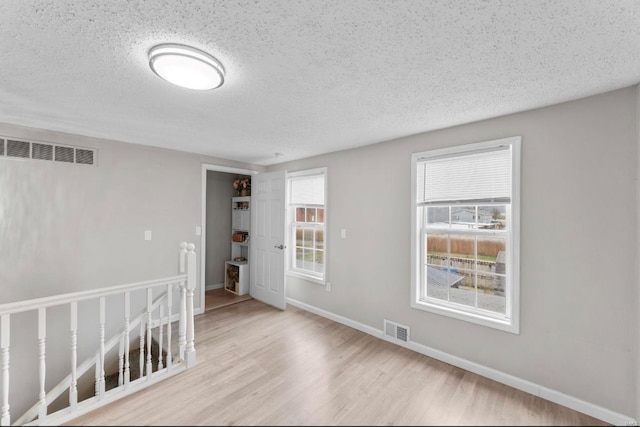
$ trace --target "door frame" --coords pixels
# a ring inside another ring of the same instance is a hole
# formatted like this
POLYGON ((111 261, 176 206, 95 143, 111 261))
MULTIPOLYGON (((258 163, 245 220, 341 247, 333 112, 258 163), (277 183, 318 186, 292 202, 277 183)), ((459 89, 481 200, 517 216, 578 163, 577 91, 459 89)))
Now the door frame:
POLYGON ((200 248, 201 255, 200 258, 200 290, 201 306, 193 312, 196 314, 201 314, 205 312, 206 265, 206 228, 207 216, 206 212, 207 190, 207 171, 213 171, 243 175, 255 175, 261 171, 256 170, 232 167, 214 164, 203 163, 201 167, 201 225, 200 248))

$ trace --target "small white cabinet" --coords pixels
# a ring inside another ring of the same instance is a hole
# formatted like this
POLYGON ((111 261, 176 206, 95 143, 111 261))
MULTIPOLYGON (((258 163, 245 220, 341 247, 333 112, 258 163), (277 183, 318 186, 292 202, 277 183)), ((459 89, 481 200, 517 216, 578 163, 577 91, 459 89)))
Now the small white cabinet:
POLYGON ((238 295, 242 295, 249 292, 249 267, 248 263, 249 249, 250 213, 250 196, 232 197, 232 207, 231 254, 232 260, 225 262, 225 289, 238 295))
POLYGON ((243 295, 249 293, 248 262, 241 262, 227 261, 225 264, 225 289, 228 291, 238 295, 243 295))

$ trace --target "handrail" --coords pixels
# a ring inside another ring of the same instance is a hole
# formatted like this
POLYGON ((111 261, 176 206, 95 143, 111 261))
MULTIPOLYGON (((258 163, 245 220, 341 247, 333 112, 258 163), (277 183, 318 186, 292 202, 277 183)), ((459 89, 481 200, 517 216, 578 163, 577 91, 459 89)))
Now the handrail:
POLYGON ((0 426, 32 424, 45 425, 58 425, 82 414, 188 369, 196 364, 196 353, 194 343, 194 318, 193 299, 197 281, 195 244, 182 242, 179 251, 179 275, 110 287, 69 293, 22 301, 0 304, 0 426), (10 346, 12 314, 37 311, 38 367, 39 387, 36 404, 28 410, 15 422, 11 424, 10 401, 10 346), (68 305, 69 312, 71 373, 47 392, 46 377, 47 308, 68 305), (98 351, 93 352, 81 363, 77 364, 78 334, 78 301, 99 300, 98 337, 98 351), (106 315, 106 297, 124 294, 124 325, 106 341, 105 337, 106 315), (118 343, 118 386, 106 392, 105 357, 118 343), (95 396, 78 402, 78 379, 85 374, 95 366, 95 396), (130 346, 138 326, 140 330, 140 376, 133 381, 130 377, 130 346), (159 345, 163 348, 163 327, 167 323, 167 366, 163 368, 162 351, 157 356, 157 370, 153 370, 152 362, 154 358, 152 353, 153 329, 158 326, 159 345), (179 290, 178 316, 178 356, 173 364, 174 354, 171 346, 173 311, 173 297, 177 286, 179 290), (132 291, 146 290, 146 307, 132 319, 130 314, 132 291), (69 390, 69 406, 50 414, 47 409, 51 403, 60 399, 65 390, 69 390), (159 315, 153 320, 153 313, 157 310, 159 315), (157 293, 157 287, 165 287, 161 292, 157 293), (146 370, 142 367, 146 361, 146 370), (168 311, 163 314, 164 307, 168 311))
MULTIPOLYGON (((69 374, 64 378, 54 387, 47 393, 46 398, 47 402, 53 402, 66 390, 70 387, 71 381, 71 374, 69 374)), ((89 369, 97 363, 99 359, 99 351, 96 351, 94 356, 90 356, 77 366, 77 376, 78 378, 85 374, 89 369)), ((37 402, 18 419, 12 425, 23 425, 35 419, 38 414, 39 401, 37 402)), ((125 332, 124 328, 105 343, 105 353, 113 349, 119 340, 123 338, 125 332)), ((146 316, 146 309, 143 309, 130 323, 130 329, 134 328, 141 323, 142 319, 146 316)), ((153 311, 163 302, 167 299, 167 293, 157 297, 153 303, 152 308, 153 311)))
POLYGON ((56 295, 4 304, 0 305, 0 315, 17 313, 32 310, 65 304, 75 301, 77 302, 122 293, 127 291, 131 291, 185 281, 187 278, 187 274, 182 274, 176 276, 116 286, 56 295))

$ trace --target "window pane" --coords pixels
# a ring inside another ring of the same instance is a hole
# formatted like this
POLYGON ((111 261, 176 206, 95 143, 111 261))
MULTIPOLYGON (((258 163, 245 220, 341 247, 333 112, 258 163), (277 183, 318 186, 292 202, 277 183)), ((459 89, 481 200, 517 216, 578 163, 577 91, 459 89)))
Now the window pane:
POLYGON ((316 229, 315 232, 315 247, 318 249, 324 249, 324 230, 322 229, 316 229))
POLYGON ((498 313, 505 314, 506 312, 506 308, 505 287, 506 279, 504 275, 499 275, 483 273, 478 273, 478 308, 484 309, 498 313))
POLYGON ((306 222, 315 222, 316 220, 316 208, 306 208, 306 222))
POLYGON ((426 266, 425 271, 427 286, 427 296, 430 297, 448 301, 449 283, 455 283, 457 275, 445 267, 426 266))
POLYGON ((427 207, 427 223, 429 227, 438 228, 449 228, 449 207, 427 207))
POLYGON ((324 269, 324 251, 315 251, 315 266, 314 271, 318 273, 322 273, 324 269))
POLYGON ((320 223, 324 223, 324 217, 325 212, 324 208, 317 208, 317 217, 316 222, 320 223))
POLYGON ((303 246, 307 248, 312 248, 314 247, 313 236, 313 229, 307 228, 303 229, 304 237, 303 246))
POLYGON ((490 206, 478 206, 478 213, 479 221, 478 227, 481 229, 491 229, 504 230, 507 228, 506 217, 506 205, 492 205, 490 206))
POLYGON ((450 235, 450 266, 458 269, 475 270, 475 236, 470 236, 450 235))
POLYGON ((303 268, 303 249, 299 247, 297 247, 296 250, 296 254, 295 267, 300 269, 303 268))
POLYGON ((303 229, 298 227, 295 228, 296 240, 296 246, 303 246, 303 229))
POLYGON ((314 251, 311 249, 302 249, 304 250, 303 259, 303 269, 313 271, 314 269, 314 264, 313 260, 314 258, 314 251))
POLYGON ((301 207, 297 207, 296 210, 296 222, 304 222, 305 220, 305 208, 301 207))
POLYGON ((476 301, 475 302, 476 295, 475 284, 476 274, 473 272, 460 270, 456 270, 455 275, 456 281, 450 285, 450 301, 460 304, 466 305, 471 307, 475 307, 476 301))
POLYGON ((501 274, 505 274, 506 250, 506 240, 501 238, 477 237, 478 263, 478 271, 483 272, 488 272, 501 274))
POLYGON ((431 234, 427 236, 426 248, 427 250, 427 257, 426 261, 428 264, 445 266, 447 265, 448 251, 448 239, 447 235, 437 235, 431 234))
POLYGON ((451 228, 458 229, 476 229, 476 206, 452 206, 451 209, 451 228))

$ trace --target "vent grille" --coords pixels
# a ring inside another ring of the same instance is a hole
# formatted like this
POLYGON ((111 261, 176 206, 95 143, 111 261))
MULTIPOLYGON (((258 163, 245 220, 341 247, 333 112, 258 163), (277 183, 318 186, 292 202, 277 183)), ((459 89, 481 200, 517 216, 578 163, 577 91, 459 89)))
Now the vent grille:
POLYGON ((4 137, 0 137, 0 157, 52 161, 89 165, 95 165, 97 158, 96 149, 66 146, 39 142, 32 142, 8 139, 4 137))
POLYGON ((76 149, 76 163, 80 164, 84 164, 93 165, 94 161, 94 152, 93 150, 83 149, 76 149))
POLYGON ((42 160, 53 160, 53 146, 46 144, 36 143, 32 143, 32 158, 42 160))
POLYGON ((29 142, 14 140, 7 140, 7 157, 26 158, 30 158, 30 144, 29 142))
POLYGON ((384 322, 384 331, 385 337, 390 339, 394 341, 408 342, 410 338, 410 331, 409 327, 395 323, 385 319, 384 322))
POLYGON ((74 161, 74 149, 69 147, 59 146, 55 146, 55 161, 64 162, 68 162, 73 163, 74 161))

